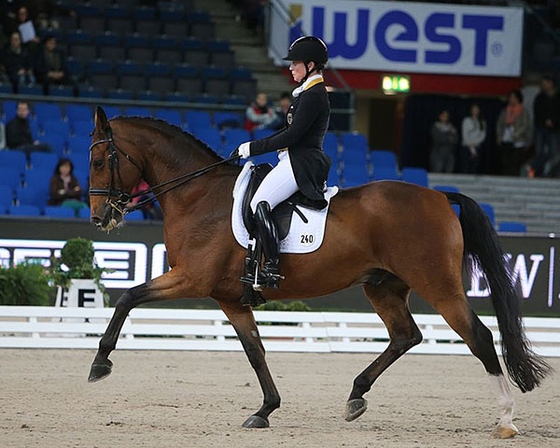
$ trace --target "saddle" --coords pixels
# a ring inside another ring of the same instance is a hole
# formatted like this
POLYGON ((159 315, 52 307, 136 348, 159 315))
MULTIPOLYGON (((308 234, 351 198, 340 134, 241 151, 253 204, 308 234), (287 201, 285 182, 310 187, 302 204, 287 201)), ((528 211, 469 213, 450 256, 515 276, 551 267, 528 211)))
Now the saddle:
MULTIPOLYGON (((278 231, 280 241, 287 237, 294 212, 303 220, 307 224, 308 220, 299 206, 315 210, 320 210, 324 208, 321 201, 315 201, 308 198, 298 191, 273 209, 272 214, 274 220, 278 231)), ((266 176, 272 169, 272 165, 267 163, 252 166, 250 178, 242 203, 242 211, 243 221, 246 228, 251 237, 255 237, 255 223, 252 210, 250 206, 251 201, 256 191, 266 176)))

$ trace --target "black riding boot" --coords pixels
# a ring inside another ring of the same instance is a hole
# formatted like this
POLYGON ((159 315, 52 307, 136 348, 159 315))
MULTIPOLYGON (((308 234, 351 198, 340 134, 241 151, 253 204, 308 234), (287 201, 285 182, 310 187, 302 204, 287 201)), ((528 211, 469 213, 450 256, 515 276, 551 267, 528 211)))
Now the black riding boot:
POLYGON ((272 217, 272 214, 269 203, 265 201, 261 201, 256 207, 255 218, 257 230, 262 246, 265 257, 265 261, 264 266, 259 275, 258 283, 268 288, 275 289, 279 289, 279 280, 284 278, 279 274, 279 251, 278 247, 279 243, 277 229, 272 217))

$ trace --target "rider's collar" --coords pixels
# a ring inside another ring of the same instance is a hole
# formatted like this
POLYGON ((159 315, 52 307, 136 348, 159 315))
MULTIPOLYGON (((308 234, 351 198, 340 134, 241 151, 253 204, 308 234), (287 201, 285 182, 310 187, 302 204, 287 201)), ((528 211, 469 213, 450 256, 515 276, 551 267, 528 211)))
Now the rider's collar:
POLYGON ((324 82, 322 75, 318 74, 317 74, 308 78, 302 85, 298 87, 293 90, 292 95, 293 97, 297 97, 304 91, 319 83, 324 82))

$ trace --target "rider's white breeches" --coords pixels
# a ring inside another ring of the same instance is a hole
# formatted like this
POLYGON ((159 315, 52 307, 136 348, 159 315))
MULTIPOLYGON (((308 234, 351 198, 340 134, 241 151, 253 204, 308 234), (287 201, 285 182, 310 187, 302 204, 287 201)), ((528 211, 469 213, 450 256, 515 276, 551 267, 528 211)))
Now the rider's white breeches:
POLYGON ((259 202, 264 201, 268 202, 272 210, 273 208, 299 190, 293 173, 288 150, 278 152, 279 162, 269 173, 264 179, 257 190, 251 202, 251 208, 254 213, 259 202))

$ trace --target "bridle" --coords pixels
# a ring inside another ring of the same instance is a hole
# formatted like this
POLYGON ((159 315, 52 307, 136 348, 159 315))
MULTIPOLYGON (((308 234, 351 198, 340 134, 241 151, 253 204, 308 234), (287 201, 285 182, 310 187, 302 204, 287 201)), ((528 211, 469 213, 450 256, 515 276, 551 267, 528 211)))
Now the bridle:
POLYGON ((129 162, 138 169, 143 179, 144 171, 140 164, 133 159, 129 154, 116 146, 111 126, 107 126, 106 131, 107 137, 92 143, 89 148, 90 162, 91 164, 91 152, 97 145, 108 143, 107 149, 109 153, 108 157, 110 173, 110 179, 108 188, 89 188, 89 196, 106 196, 108 205, 123 216, 131 212, 139 209, 148 203, 153 202, 160 196, 174 189, 222 164, 239 159, 239 155, 236 154, 212 164, 190 173, 185 174, 132 194, 125 192, 122 188, 122 180, 118 155, 119 153, 129 162), (132 199, 143 196, 149 194, 149 197, 128 208, 127 205, 132 199), (156 193, 152 191, 157 189, 167 186, 167 187, 156 193), (116 187, 118 181, 119 187, 116 187))

